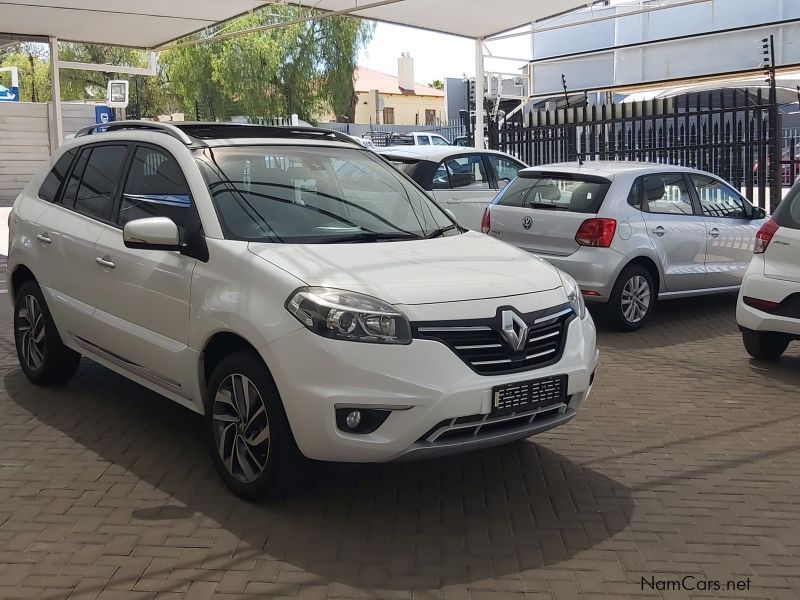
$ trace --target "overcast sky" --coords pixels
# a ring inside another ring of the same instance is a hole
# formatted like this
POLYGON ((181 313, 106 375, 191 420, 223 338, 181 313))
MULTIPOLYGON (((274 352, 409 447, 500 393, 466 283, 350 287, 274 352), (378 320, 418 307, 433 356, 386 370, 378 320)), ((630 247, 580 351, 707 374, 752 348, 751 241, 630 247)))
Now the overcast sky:
MULTIPOLYGON (((378 23, 372 41, 368 47, 363 50, 359 59, 360 65, 393 75, 397 75, 397 59, 402 52, 409 52, 415 60, 415 78, 417 83, 427 84, 436 79, 451 77, 473 76, 475 72, 475 45, 473 40, 400 26, 378 23)), ((495 42, 490 45, 490 50, 498 55, 530 58, 530 40, 528 36, 509 41, 495 42)), ((489 61, 486 68, 507 71, 513 71, 524 64, 505 61, 489 61)))

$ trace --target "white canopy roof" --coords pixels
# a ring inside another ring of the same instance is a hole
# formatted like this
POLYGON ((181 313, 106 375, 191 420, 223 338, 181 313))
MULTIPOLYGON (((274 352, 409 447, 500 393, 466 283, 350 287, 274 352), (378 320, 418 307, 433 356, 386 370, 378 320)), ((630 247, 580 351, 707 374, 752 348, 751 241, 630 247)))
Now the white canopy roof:
MULTIPOLYGON (((43 2, 34 0, 1 0, 0 5, 0 33, 47 37, 53 36, 63 40, 136 47, 150 49, 270 3, 263 0, 95 0, 64 0, 43 2)), ((360 17, 437 31, 472 38, 484 37, 526 25, 534 21, 588 4, 585 0, 463 0, 306 0, 294 3, 334 12, 347 12, 360 17)))

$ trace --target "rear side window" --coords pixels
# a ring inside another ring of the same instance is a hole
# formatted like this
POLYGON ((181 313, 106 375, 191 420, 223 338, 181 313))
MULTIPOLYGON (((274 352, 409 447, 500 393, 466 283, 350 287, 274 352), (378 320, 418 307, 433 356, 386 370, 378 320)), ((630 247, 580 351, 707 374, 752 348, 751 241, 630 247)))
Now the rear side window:
POLYGON ((91 217, 107 220, 111 218, 115 193, 121 177, 127 152, 127 146, 104 145, 95 147, 91 150, 77 194, 75 202, 75 210, 91 217))
POLYGON ((794 229, 800 230, 800 182, 792 187, 786 197, 779 205, 772 217, 777 222, 779 226, 794 229))
POLYGON ((174 221, 182 231, 186 226, 188 210, 191 206, 191 197, 188 185, 178 162, 170 155, 158 149, 147 147, 138 147, 135 153, 123 192, 119 215, 119 224, 123 226, 130 221, 150 217, 167 217, 174 221))
POLYGON ((682 173, 649 174, 643 178, 644 198, 648 212, 655 214, 688 215, 693 215, 694 211, 691 199, 682 173))
POLYGON ((66 176, 73 159, 78 152, 74 149, 68 151, 61 156, 53 168, 48 174, 39 190, 38 194, 41 199, 50 202, 55 202, 60 188, 66 176))
POLYGON ((610 186, 610 181, 599 177, 592 177, 564 174, 524 173, 505 187, 496 204, 525 208, 566 211, 579 213, 596 214, 599 210, 610 186))

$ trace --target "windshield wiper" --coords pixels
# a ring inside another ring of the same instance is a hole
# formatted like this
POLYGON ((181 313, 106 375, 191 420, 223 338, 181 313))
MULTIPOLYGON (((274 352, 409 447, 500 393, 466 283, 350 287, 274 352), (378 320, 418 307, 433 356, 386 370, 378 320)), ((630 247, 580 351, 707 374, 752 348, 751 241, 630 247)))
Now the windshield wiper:
POLYGON ((373 242, 422 239, 422 236, 398 232, 378 232, 364 231, 356 234, 333 237, 322 240, 319 243, 327 244, 342 243, 373 242))
POLYGON ((447 232, 456 229, 461 233, 461 227, 456 224, 452 224, 445 227, 437 229, 426 235, 425 238, 428 239, 434 238, 442 236, 447 232))

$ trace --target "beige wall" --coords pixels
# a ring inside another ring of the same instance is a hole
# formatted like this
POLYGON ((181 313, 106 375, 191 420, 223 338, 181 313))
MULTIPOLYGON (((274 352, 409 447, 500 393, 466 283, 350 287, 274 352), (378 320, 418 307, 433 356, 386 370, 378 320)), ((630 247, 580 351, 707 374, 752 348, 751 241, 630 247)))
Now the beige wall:
MULTIPOLYGON (((7 203, 13 200, 33 175, 49 157, 51 152, 51 145, 49 123, 49 113, 50 105, 46 103, 2 102, 0 106, 0 203, 7 203)), ((93 105, 62 103, 63 130, 65 135, 74 133, 79 129, 95 122, 95 110, 93 105)))
MULTIPOLYGON (((394 108, 394 124, 401 125, 425 125, 425 110, 436 110, 436 119, 443 120, 445 107, 443 97, 382 94, 386 108, 394 108)), ((355 114, 355 122, 365 124, 376 121, 376 112, 374 100, 369 92, 357 94, 359 98, 355 114)), ((384 124, 383 114, 379 114, 379 124, 384 124)))

